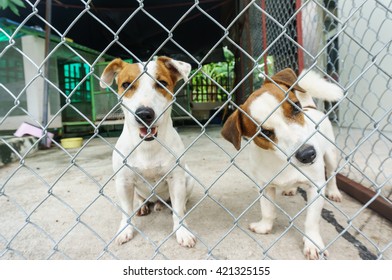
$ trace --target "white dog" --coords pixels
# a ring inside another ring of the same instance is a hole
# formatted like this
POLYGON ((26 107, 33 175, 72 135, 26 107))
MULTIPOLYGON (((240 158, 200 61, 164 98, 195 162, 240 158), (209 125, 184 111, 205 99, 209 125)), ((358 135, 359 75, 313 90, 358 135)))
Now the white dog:
MULTIPOLYGON (((299 186, 306 186, 308 206, 305 224, 304 253, 308 259, 319 259, 319 250, 324 250, 325 246, 320 235, 319 225, 324 199, 324 192, 333 201, 339 202, 343 199, 336 185, 336 181, 333 174, 337 167, 337 155, 334 144, 334 135, 331 123, 323 113, 317 110, 312 97, 333 101, 340 99, 344 95, 339 87, 326 81, 314 72, 309 72, 298 79, 299 85, 297 83, 297 77, 291 69, 285 69, 272 77, 273 82, 267 80, 261 88, 251 94, 244 104, 231 115, 225 123, 222 132, 223 137, 234 145, 238 151, 241 147, 241 140, 242 136, 250 138, 249 149, 249 168, 262 190, 262 195, 260 199, 262 217, 261 221, 250 224, 250 229, 256 233, 265 234, 271 232, 276 215, 274 202, 276 187, 283 187, 286 194, 292 194, 294 189, 299 186)), ((329 253, 324 251, 325 256, 329 253)))
POLYGON ((189 64, 166 57, 159 57, 156 61, 152 61, 145 65, 140 63, 130 64, 118 59, 113 60, 105 69, 101 77, 100 87, 106 88, 110 86, 115 78, 118 86, 118 94, 122 96, 122 104, 125 117, 124 127, 113 154, 113 168, 116 173, 116 190, 123 212, 122 218, 116 240, 119 245, 132 239, 134 235, 134 229, 132 222, 134 214, 145 215, 149 213, 149 202, 156 202, 154 210, 160 210, 163 203, 171 201, 173 213, 173 229, 176 233, 177 240, 180 245, 192 248, 196 242, 196 238, 187 228, 186 223, 183 219, 187 200, 191 193, 194 182, 186 171, 182 158, 178 159, 184 151, 184 146, 180 137, 173 126, 171 116, 171 104, 173 100, 173 93, 176 83, 182 79, 187 79, 191 69, 189 64), (138 212, 134 212, 134 197, 139 203, 138 212))

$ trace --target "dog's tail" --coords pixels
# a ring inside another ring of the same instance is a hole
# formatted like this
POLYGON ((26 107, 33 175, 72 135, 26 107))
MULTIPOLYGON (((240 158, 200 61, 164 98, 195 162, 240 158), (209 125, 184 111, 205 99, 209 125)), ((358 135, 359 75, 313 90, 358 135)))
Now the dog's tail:
POLYGON ((337 101, 343 97, 343 90, 337 85, 331 82, 326 81, 326 80, 314 71, 308 71, 304 69, 301 74, 299 78, 299 86, 303 88, 307 93, 297 92, 300 98, 301 103, 306 105, 313 105, 314 103, 312 97, 328 101, 337 101))

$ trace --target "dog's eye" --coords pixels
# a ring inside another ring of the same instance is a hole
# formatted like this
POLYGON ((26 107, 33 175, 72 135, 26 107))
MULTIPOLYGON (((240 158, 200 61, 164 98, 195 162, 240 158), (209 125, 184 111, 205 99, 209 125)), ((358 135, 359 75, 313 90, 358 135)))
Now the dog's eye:
POLYGON ((158 80, 158 82, 156 84, 157 87, 162 88, 167 87, 168 83, 166 81, 162 80, 158 80))
POLYGON ((260 134, 259 132, 258 137, 265 138, 266 138, 266 137, 271 139, 272 138, 274 134, 273 130, 261 129, 260 134))
POLYGON ((302 112, 302 107, 300 103, 301 102, 297 102, 293 103, 296 104, 292 106, 292 113, 293 115, 297 115, 298 113, 302 112))
POLYGON ((124 90, 131 89, 135 88, 134 87, 130 82, 123 82, 125 83, 121 83, 123 84, 121 85, 124 90))

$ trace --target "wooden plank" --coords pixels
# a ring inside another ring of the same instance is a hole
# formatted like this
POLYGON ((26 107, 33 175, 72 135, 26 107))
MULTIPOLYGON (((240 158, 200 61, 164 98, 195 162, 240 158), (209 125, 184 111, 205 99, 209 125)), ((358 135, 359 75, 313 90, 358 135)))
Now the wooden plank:
MULTIPOLYGON (((352 180, 341 174, 337 174, 336 177, 338 188, 340 189, 355 199, 364 204, 366 204, 370 200, 377 195, 374 191, 352 180)), ((392 222, 392 201, 381 196, 377 196, 377 198, 372 201, 368 206, 368 207, 376 212, 380 215, 392 222)))

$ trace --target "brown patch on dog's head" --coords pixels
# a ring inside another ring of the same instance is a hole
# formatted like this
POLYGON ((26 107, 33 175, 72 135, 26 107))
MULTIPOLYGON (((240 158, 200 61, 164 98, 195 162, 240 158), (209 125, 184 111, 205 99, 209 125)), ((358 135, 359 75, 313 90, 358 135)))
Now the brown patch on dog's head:
MULTIPOLYGON (((101 76, 100 84, 102 88, 107 88, 116 80, 118 87, 118 92, 121 96, 126 89, 124 96, 129 98, 139 86, 139 78, 142 73, 140 64, 132 64, 125 62, 118 58, 108 64, 101 76)), ((192 67, 187 63, 171 59, 172 58, 161 56, 156 61, 152 61, 149 63, 156 63, 155 73, 150 73, 150 74, 154 80, 154 86, 166 99, 172 99, 175 85, 179 80, 187 78, 192 67)))
MULTIPOLYGON (((280 108, 283 110, 283 115, 287 122, 296 122, 303 127, 305 121, 304 116, 301 110, 301 106, 297 97, 293 90, 304 91, 301 87, 296 84, 297 78, 293 70, 286 68, 270 78, 281 87, 280 88, 271 81, 266 81, 262 87, 251 94, 244 104, 238 109, 228 118, 223 127, 221 132, 223 137, 234 145, 238 151, 241 147, 241 136, 252 138, 256 145, 267 150, 273 150, 279 140, 276 136, 274 127, 268 126, 269 122, 259 116, 253 115, 250 107, 255 100, 265 94, 272 95, 276 100, 276 104, 280 104, 280 108), (261 127, 259 125, 263 123, 261 127)), ((265 108, 272 112, 276 108, 265 108)))
POLYGON ((240 116, 241 113, 237 108, 229 117, 224 124, 224 125, 221 131, 223 138, 232 143, 237 150, 241 149, 241 145, 242 129, 241 117, 240 116))
POLYGON ((125 61, 124 63, 120 58, 116 58, 106 66, 100 78, 100 85, 102 88, 106 88, 112 85, 113 81, 118 73, 123 69, 125 61))
MULTIPOLYGON (((285 68, 285 69, 277 73, 273 76, 271 77, 271 81, 272 80, 278 84, 286 85, 288 88, 293 87, 291 88, 299 91, 304 92, 306 91, 298 85, 297 80, 297 76, 294 71, 290 68, 285 68)), ((273 84, 270 80, 266 79, 265 83, 264 84, 272 83, 273 84)))
POLYGON ((228 141, 232 143, 238 151, 241 147, 241 139, 243 136, 246 137, 251 138, 256 135, 256 137, 252 140, 259 146, 264 149, 274 149, 274 145, 271 141, 266 138, 266 136, 276 143, 276 138, 275 138, 273 130, 259 128, 254 119, 250 115, 248 107, 251 101, 248 102, 249 98, 244 104, 240 106, 240 109, 236 109, 230 117, 226 121, 221 131, 222 136, 228 141))
POLYGON ((284 115, 288 121, 292 121, 296 122, 302 126, 305 121, 303 113, 301 109, 301 105, 294 91, 295 90, 302 92, 306 91, 297 84, 297 77, 293 70, 289 68, 287 68, 270 77, 278 86, 269 80, 264 83, 261 89, 251 94, 254 95, 253 99, 261 94, 265 93, 273 95, 280 104, 284 115))
POLYGON ((124 95, 126 97, 130 97, 137 88, 139 83, 138 78, 140 76, 141 72, 138 64, 132 64, 122 61, 119 57, 108 64, 104 70, 101 76, 100 87, 105 88, 110 87, 115 79, 118 86, 118 94, 121 95, 126 91, 124 95))
POLYGON ((306 91, 298 85, 297 81, 297 77, 294 71, 290 68, 286 68, 272 76, 271 79, 281 86, 284 91, 280 89, 270 81, 265 83, 272 85, 276 90, 271 89, 271 93, 273 93, 280 103, 286 98, 286 99, 281 106, 283 110, 285 117, 289 120, 295 121, 301 125, 304 125, 305 120, 302 112, 300 109, 302 108, 300 103, 296 95, 293 90, 296 90, 302 92, 306 91), (292 90, 288 91, 290 87, 292 90), (287 98, 285 97, 287 92, 287 98), (287 101, 290 100, 291 102, 287 101))
POLYGON ((191 65, 187 63, 180 61, 164 56, 160 56, 157 60, 157 63, 162 65, 169 70, 169 74, 172 78, 174 82, 175 83, 176 83, 182 79, 186 81, 190 73, 191 69, 191 65))
POLYGON ((155 88, 167 99, 171 100, 173 97, 174 88, 178 81, 182 79, 186 79, 190 72, 190 66, 189 64, 174 60, 168 57, 162 56, 156 60, 157 65, 155 78, 157 82, 155 84, 155 88), (183 69, 182 64, 184 64, 185 69, 183 69), (189 70, 187 70, 187 66, 189 66, 189 70))

